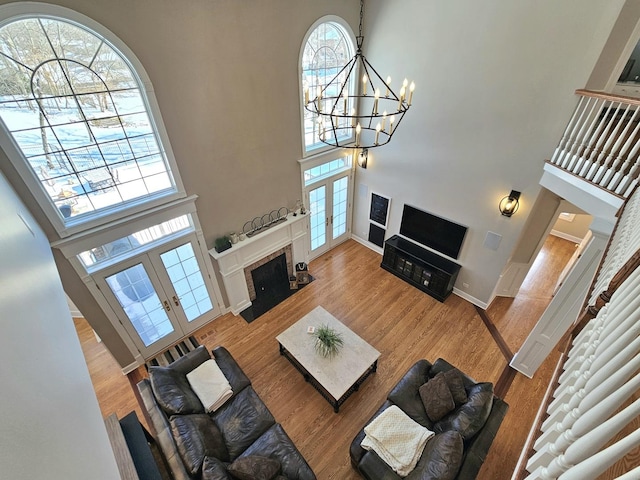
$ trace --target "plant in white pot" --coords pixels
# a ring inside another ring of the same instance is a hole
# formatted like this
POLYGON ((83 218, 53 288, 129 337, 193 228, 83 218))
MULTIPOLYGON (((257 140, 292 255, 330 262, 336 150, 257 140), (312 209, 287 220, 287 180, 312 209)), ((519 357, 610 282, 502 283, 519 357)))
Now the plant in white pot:
POLYGON ((318 326, 313 333, 315 339, 315 343, 314 345, 316 352, 324 357, 329 358, 334 357, 338 353, 344 342, 341 334, 327 325, 318 326))

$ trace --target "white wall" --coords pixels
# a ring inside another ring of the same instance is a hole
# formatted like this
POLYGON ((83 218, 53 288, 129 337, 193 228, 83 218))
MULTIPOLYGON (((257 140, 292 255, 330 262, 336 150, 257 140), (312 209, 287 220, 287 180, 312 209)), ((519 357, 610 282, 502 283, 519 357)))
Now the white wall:
POLYGON ((2 306, 0 346, 0 477, 13 480, 51 479, 56 480, 116 480, 119 475, 79 342, 48 243, 43 233, 0 173, 0 273, 0 302, 2 306))
MULTIPOLYGON (((389 146, 369 150, 369 166, 367 170, 358 169, 356 187, 393 197, 387 236, 398 233, 403 203, 408 203, 467 226, 469 230, 458 262, 463 266, 456 287, 480 302, 488 302, 501 272, 510 255, 537 195, 544 159, 550 157, 575 106, 574 89, 584 87, 624 1, 576 0, 544 0, 533 2, 497 0, 476 1, 398 0, 391 2, 378 0, 366 2, 364 52, 381 76, 391 75, 393 88, 406 76, 417 84, 412 106, 389 146), (512 189, 522 191, 520 211, 511 218, 500 216, 497 203, 512 189), (488 230, 503 236, 497 252, 484 248, 482 243, 488 230)), ((368 200, 356 195, 353 233, 366 239, 368 200)))

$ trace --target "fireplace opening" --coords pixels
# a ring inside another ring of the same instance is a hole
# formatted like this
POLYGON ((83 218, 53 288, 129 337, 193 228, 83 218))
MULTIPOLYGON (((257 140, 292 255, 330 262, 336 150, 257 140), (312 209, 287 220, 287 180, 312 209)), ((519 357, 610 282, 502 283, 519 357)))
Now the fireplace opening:
POLYGON ((290 276, 291 261, 287 254, 288 252, 285 251, 279 255, 277 251, 272 259, 260 261, 255 268, 249 268, 247 272, 247 281, 252 305, 239 314, 248 322, 251 322, 286 299, 298 290, 291 289, 290 276))
POLYGON ((282 300, 284 295, 289 293, 289 274, 287 270, 286 255, 282 254, 263 265, 253 270, 251 273, 256 295, 255 303, 271 303, 275 301, 274 306, 282 300))

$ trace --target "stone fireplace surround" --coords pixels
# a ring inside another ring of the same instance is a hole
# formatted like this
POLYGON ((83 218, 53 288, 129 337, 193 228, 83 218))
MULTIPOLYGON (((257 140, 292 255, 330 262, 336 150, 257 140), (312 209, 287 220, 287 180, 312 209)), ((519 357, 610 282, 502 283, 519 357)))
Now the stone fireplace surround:
POLYGON ((309 227, 308 214, 295 216, 289 214, 286 221, 280 223, 243 241, 233 244, 231 248, 220 253, 212 249, 208 251, 212 258, 214 267, 222 279, 222 286, 228 301, 228 308, 234 315, 238 315, 252 304, 248 281, 251 277, 251 273, 246 274, 246 270, 254 269, 281 254, 283 249, 286 254, 287 246, 291 253, 287 257, 288 270, 291 274, 294 264, 300 262, 308 262, 309 252, 307 235, 309 227))

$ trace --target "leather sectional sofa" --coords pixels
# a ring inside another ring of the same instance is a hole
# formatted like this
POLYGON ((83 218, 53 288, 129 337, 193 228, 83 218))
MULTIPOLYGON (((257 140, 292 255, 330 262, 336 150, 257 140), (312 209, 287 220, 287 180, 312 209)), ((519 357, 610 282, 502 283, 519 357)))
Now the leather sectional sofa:
MULTIPOLYGON (((415 468, 404 478, 408 480, 421 479, 431 479, 468 480, 475 479, 479 471, 508 408, 507 404, 493 394, 493 385, 489 383, 478 383, 460 372, 461 379, 467 395, 466 401, 434 423, 428 415, 420 389, 424 385, 438 374, 451 371, 455 368, 443 359, 438 359, 433 365, 426 360, 420 360, 414 364, 389 393, 384 403, 365 425, 368 425, 386 409, 395 405, 417 423, 436 433, 427 442, 415 468), (452 440, 456 440, 458 444, 453 448, 452 440)), ((372 450, 366 450, 361 445, 366 433, 363 428, 356 436, 349 447, 352 466, 367 480, 398 480, 403 479, 372 450)))
POLYGON ((149 418, 156 433, 156 440, 165 458, 174 480, 201 480, 236 478, 227 474, 234 465, 267 458, 271 465, 275 463, 280 475, 267 478, 285 478, 289 480, 315 480, 314 473, 281 426, 274 418, 252 387, 250 381, 225 347, 218 347, 213 350, 213 357, 232 388, 233 396, 214 412, 208 414, 189 385, 186 375, 211 357, 203 345, 165 367, 150 367, 149 378, 138 383, 138 388, 149 418))

